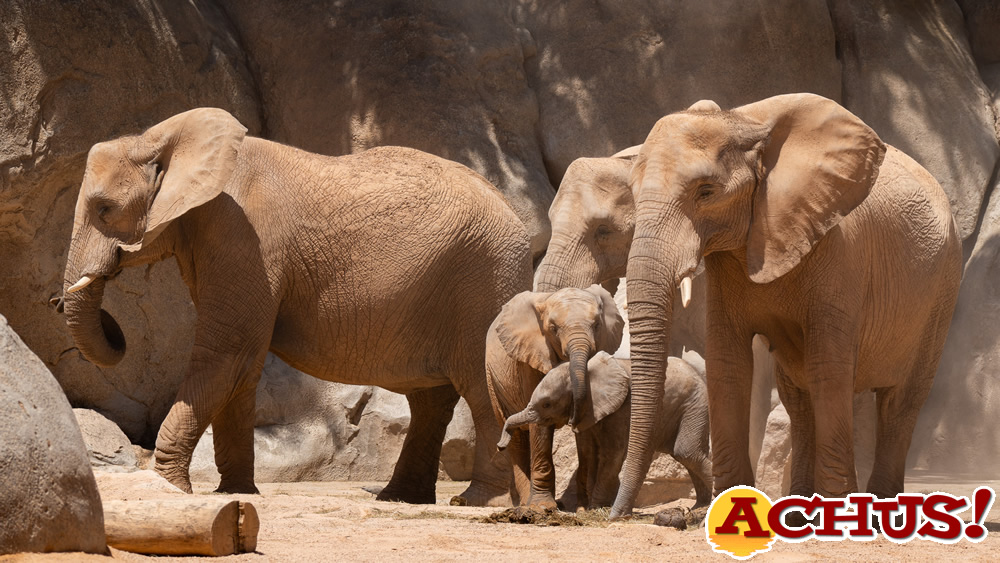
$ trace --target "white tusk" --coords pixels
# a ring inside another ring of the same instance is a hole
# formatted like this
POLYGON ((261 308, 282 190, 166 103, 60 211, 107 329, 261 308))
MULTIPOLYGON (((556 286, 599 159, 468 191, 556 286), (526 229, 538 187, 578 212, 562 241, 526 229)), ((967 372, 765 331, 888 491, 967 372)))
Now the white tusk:
POLYGON ((690 303, 691 299, 692 286, 693 282, 692 277, 689 275, 683 278, 679 286, 681 294, 681 300, 683 308, 687 308, 690 303))
POLYGON ((73 293, 82 289, 86 287, 93 282, 95 278, 90 276, 85 275, 77 282, 67 289, 67 293, 73 293))

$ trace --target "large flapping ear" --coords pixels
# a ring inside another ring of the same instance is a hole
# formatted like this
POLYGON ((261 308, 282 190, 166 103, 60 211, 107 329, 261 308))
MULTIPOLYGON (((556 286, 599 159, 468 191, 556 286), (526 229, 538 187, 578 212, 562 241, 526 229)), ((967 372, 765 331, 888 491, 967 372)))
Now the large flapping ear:
POLYGON ((595 336, 597 349, 613 355, 620 347, 623 336, 624 321, 610 292, 600 285, 595 284, 586 289, 602 302, 602 311, 601 328, 595 336))
POLYGON ((548 343, 542 326, 539 305, 551 294, 526 291, 518 294, 503 306, 496 323, 497 334, 508 355, 518 361, 524 362, 540 372, 546 373, 558 364, 558 357, 548 343))
POLYGON ((758 284, 770 282, 793 269, 821 238, 842 219, 865 200, 876 180, 886 147, 875 132, 857 117, 834 101, 812 94, 790 94, 770 98, 733 110, 769 128, 770 136, 761 153, 762 176, 755 198, 747 244, 748 275, 758 284))
POLYGON ((621 408, 629 394, 630 386, 629 374, 617 360, 605 352, 600 352, 588 361, 589 401, 593 408, 584 408, 580 421, 573 430, 580 432, 586 430, 621 408))
POLYGON ((135 153, 131 156, 139 163, 156 164, 160 170, 159 187, 152 200, 142 241, 133 250, 149 244, 174 220, 188 211, 217 197, 228 183, 236 165, 237 155, 247 130, 238 120, 226 111, 215 108, 198 108, 174 116, 150 128, 138 138, 135 153))

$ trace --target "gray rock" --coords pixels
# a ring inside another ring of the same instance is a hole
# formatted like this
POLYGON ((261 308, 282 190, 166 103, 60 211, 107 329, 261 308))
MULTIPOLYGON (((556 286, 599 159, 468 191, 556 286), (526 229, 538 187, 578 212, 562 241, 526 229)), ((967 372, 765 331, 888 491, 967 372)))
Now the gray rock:
POLYGON ((78 551, 93 553, 106 553, 103 511, 95 479, 89 465, 80 430, 65 395, 52 375, 9 326, 5 318, 0 315, 0 474, 4 482, 0 489, 0 554, 21 552, 78 551))
POLYGON ((808 91, 839 100, 841 85, 833 29, 825 0, 776 0, 761 2, 643 0, 635 2, 575 0, 564 2, 540 2, 536 0, 515 0, 515 21, 531 32, 538 53, 524 62, 528 79, 538 98, 541 143, 550 177, 557 186, 568 166, 575 158, 608 156, 623 148, 642 143, 654 123, 663 115, 686 108, 700 99, 711 98, 725 109, 782 93, 808 91))
POLYGON ((135 450, 127 437, 115 423, 96 411, 85 409, 72 409, 81 431, 90 461, 91 467, 109 470, 117 470, 133 471, 138 469, 138 462, 135 450))
POLYGON ((966 240, 975 229, 984 195, 1000 152, 988 96, 969 49, 961 12, 955 3, 929 0, 880 0, 865 2, 831 0, 830 4, 843 64, 843 105, 869 124, 884 141, 907 153, 934 175, 948 195, 961 237, 966 240))

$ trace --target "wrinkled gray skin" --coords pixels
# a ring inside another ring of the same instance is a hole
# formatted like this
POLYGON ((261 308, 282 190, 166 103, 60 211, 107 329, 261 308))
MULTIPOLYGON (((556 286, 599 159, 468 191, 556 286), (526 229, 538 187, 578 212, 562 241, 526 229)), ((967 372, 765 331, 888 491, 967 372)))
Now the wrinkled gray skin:
MULTIPOLYGON (((629 386, 629 361, 615 358, 599 352, 588 364, 590 390, 578 424, 573 427, 581 450, 577 489, 581 505, 590 509, 611 506, 619 489, 619 473, 625 458, 630 423, 629 386)), ((655 451, 669 454, 687 469, 696 492, 696 507, 706 506, 711 502, 712 478, 709 445, 708 399, 705 381, 686 361, 670 356, 665 378, 661 410, 664 414, 654 432, 653 445, 655 451)), ((516 428, 531 424, 543 427, 559 427, 568 423, 572 400, 568 364, 564 363, 551 370, 536 387, 526 408, 507 419, 498 448, 503 449, 509 443, 512 431, 516 428)))
POLYGON ((354 155, 327 157, 245 135, 246 130, 233 116, 219 109, 201 108, 175 115, 140 134, 97 144, 90 152, 79 196, 64 281, 67 324, 80 353, 99 366, 115 365, 125 352, 125 339, 116 321, 101 308, 104 285, 122 269, 175 257, 198 313, 190 362, 175 401, 159 431, 155 448, 156 472, 190 493, 189 465, 194 447, 206 427, 212 423, 221 492, 255 492, 253 424, 257 386, 268 350, 295 368, 327 381, 378 386, 407 395, 412 421, 391 479, 378 499, 434 504, 439 457, 446 429, 460 395, 467 400, 475 422, 477 447, 472 481, 463 496, 470 505, 509 504, 509 465, 491 447, 499 433, 484 376, 485 333, 504 303, 531 284, 530 248, 524 227, 491 183, 462 165, 411 149, 385 146, 354 155))
MULTIPOLYGON (((587 362, 597 351, 614 352, 620 346, 624 322, 611 295, 597 284, 585 289, 567 288, 551 293, 522 292, 506 303, 486 334, 486 361, 487 383, 495 414, 501 424, 513 413, 525 408, 535 387, 545 374, 562 361, 568 361, 572 394, 571 411, 583 403, 588 375, 587 362)), ((519 431, 510 452, 514 472, 513 493, 516 503, 543 507, 555 507, 555 476, 552 461, 552 429, 532 428, 526 433, 519 431)))
POLYGON ((853 447, 853 394, 874 388, 878 403, 877 448, 867 491, 883 499, 903 492, 906 457, 916 419, 931 387, 956 300, 961 276, 962 250, 946 194, 930 174, 908 156, 882 142, 871 128, 834 101, 811 94, 780 95, 726 112, 708 100, 659 120, 650 132, 633 167, 630 184, 636 199, 636 226, 627 269, 632 370, 632 417, 627 458, 611 517, 624 517, 631 511, 652 458, 654 433, 661 416, 660 401, 676 287, 704 259, 708 285, 708 332, 712 335, 706 355, 715 490, 755 483, 747 450, 753 365, 750 341, 756 333, 768 337, 775 360, 777 386, 791 421, 792 453, 791 494, 842 497, 858 490, 853 447))

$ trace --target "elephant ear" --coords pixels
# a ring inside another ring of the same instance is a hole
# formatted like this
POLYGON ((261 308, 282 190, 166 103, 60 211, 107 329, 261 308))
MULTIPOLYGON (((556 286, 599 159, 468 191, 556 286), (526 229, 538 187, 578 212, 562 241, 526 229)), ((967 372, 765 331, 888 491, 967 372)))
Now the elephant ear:
POLYGON ((156 181, 159 185, 150 204, 145 231, 141 241, 134 245, 122 245, 127 250, 137 250, 153 241, 170 223, 188 211, 217 197, 228 183, 236 165, 237 155, 247 130, 238 120, 226 111, 215 108, 198 108, 174 116, 150 128, 138 138, 133 158, 136 162, 157 165, 161 171, 156 181))
POLYGON ((755 198, 747 244, 747 268, 749 277, 756 283, 767 283, 787 273, 801 261, 828 231, 866 199, 876 179, 887 147, 875 132, 857 117, 834 101, 812 94, 790 94, 770 98, 733 110, 764 125, 768 137, 761 152, 761 179, 755 198))
POLYGON ((591 408, 584 408, 579 423, 573 428, 577 432, 582 432, 592 427, 609 415, 619 410, 628 396, 630 388, 630 378, 628 373, 625 369, 615 358, 604 352, 600 352, 588 361, 588 378, 590 387, 588 398, 591 408))
POLYGON ((610 292, 600 285, 595 284, 586 289, 601 301, 602 307, 601 329, 595 336, 597 349, 613 355, 620 347, 623 336, 624 321, 610 292))
POLYGON ((526 363, 536 370, 547 374, 558 363, 558 358, 549 345, 542 327, 539 304, 551 294, 526 291, 517 295, 504 305, 497 318, 496 327, 498 337, 508 355, 515 360, 526 363))

